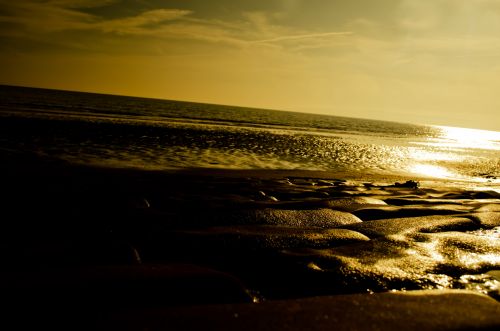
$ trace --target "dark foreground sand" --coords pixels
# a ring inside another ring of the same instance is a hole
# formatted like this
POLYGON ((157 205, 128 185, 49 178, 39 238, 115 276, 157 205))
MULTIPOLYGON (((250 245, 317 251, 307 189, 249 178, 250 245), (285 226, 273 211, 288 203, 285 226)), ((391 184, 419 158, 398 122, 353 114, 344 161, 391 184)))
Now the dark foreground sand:
POLYGON ((70 329, 181 330, 194 329, 227 330, 283 329, 287 330, 418 329, 500 329, 500 282, 500 194, 493 191, 468 191, 445 185, 426 186, 405 178, 373 178, 367 176, 289 171, 251 171, 193 170, 160 172, 75 166, 56 161, 46 161, 4 152, 1 164, 2 215, 0 283, 5 321, 12 319, 19 330, 32 323, 70 329))

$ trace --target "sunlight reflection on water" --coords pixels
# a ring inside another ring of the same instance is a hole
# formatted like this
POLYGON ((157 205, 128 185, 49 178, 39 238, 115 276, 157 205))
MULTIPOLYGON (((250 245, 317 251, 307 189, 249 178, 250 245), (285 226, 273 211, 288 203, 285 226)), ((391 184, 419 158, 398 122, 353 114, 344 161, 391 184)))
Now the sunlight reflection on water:
POLYGON ((415 164, 411 166, 410 167, 410 171, 414 173, 431 177, 436 178, 447 179, 456 178, 458 175, 454 173, 443 167, 429 164, 415 164))
POLYGON ((462 128, 442 126, 436 126, 441 132, 440 136, 436 139, 437 141, 425 143, 430 146, 435 146, 443 148, 458 148, 477 149, 500 150, 500 132, 475 129, 462 128))
POLYGON ((492 160, 497 159, 497 151, 500 151, 500 132, 463 128, 440 126, 435 126, 439 133, 437 136, 429 138, 423 141, 416 141, 412 142, 413 145, 422 146, 422 148, 417 147, 408 149, 410 162, 408 168, 410 172, 416 174, 434 178, 443 179, 472 180, 476 182, 491 182, 496 180, 496 175, 490 171, 495 168, 492 160))

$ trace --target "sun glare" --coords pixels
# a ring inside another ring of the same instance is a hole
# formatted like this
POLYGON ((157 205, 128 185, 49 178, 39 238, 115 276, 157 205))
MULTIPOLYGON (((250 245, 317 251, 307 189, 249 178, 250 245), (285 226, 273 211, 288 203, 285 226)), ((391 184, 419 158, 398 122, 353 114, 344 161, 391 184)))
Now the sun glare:
POLYGON ((441 130, 441 134, 440 138, 442 141, 435 144, 443 147, 466 148, 488 149, 493 150, 500 150, 500 132, 465 128, 441 126, 435 126, 441 130))
POLYGON ((452 178, 456 177, 456 174, 454 174, 446 169, 446 168, 439 166, 427 164, 416 164, 410 167, 410 171, 417 174, 435 178, 439 178, 443 179, 452 178))

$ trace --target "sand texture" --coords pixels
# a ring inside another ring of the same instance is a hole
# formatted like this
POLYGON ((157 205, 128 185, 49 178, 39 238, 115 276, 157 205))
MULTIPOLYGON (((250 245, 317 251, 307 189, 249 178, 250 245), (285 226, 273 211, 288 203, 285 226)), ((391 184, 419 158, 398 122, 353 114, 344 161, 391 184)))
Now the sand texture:
POLYGON ((177 171, 148 171, 74 166, 64 163, 9 157, 2 161, 2 213, 0 287, 9 309, 3 312, 9 317, 16 316, 19 328, 33 320, 24 317, 36 315, 38 323, 71 323, 75 327, 132 330, 177 330, 184 329, 231 330, 272 329, 295 330, 352 329, 415 330, 500 329, 500 278, 500 194, 492 190, 468 190, 445 185, 427 185, 411 180, 372 180, 306 172, 224 171, 193 170, 177 171))

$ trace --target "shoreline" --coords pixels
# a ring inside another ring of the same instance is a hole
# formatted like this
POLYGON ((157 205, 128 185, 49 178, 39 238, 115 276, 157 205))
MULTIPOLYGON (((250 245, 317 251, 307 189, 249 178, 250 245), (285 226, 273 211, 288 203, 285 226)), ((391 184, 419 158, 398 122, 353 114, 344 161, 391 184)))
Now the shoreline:
MULTIPOLYGON (((52 177, 59 174, 64 174, 75 179, 82 175, 93 177, 104 177, 108 176, 121 177, 125 180, 132 178, 137 179, 133 183, 140 186, 140 178, 154 178, 158 180, 179 177, 204 179, 217 177, 230 179, 277 180, 287 178, 294 178, 334 180, 348 181, 355 185, 360 185, 367 183, 383 186, 388 186, 409 181, 417 182, 419 187, 454 190, 491 191, 500 193, 500 184, 488 182, 472 182, 467 180, 438 178, 403 173, 399 174, 389 174, 355 171, 331 171, 299 169, 259 169, 207 168, 203 167, 191 168, 148 169, 132 166, 128 167, 94 164, 75 163, 54 157, 50 158, 21 153, 11 150, 0 150, 0 171, 11 173, 13 177, 18 178, 25 176, 35 178, 52 177)), ((17 185, 13 184, 13 189, 17 185)))

